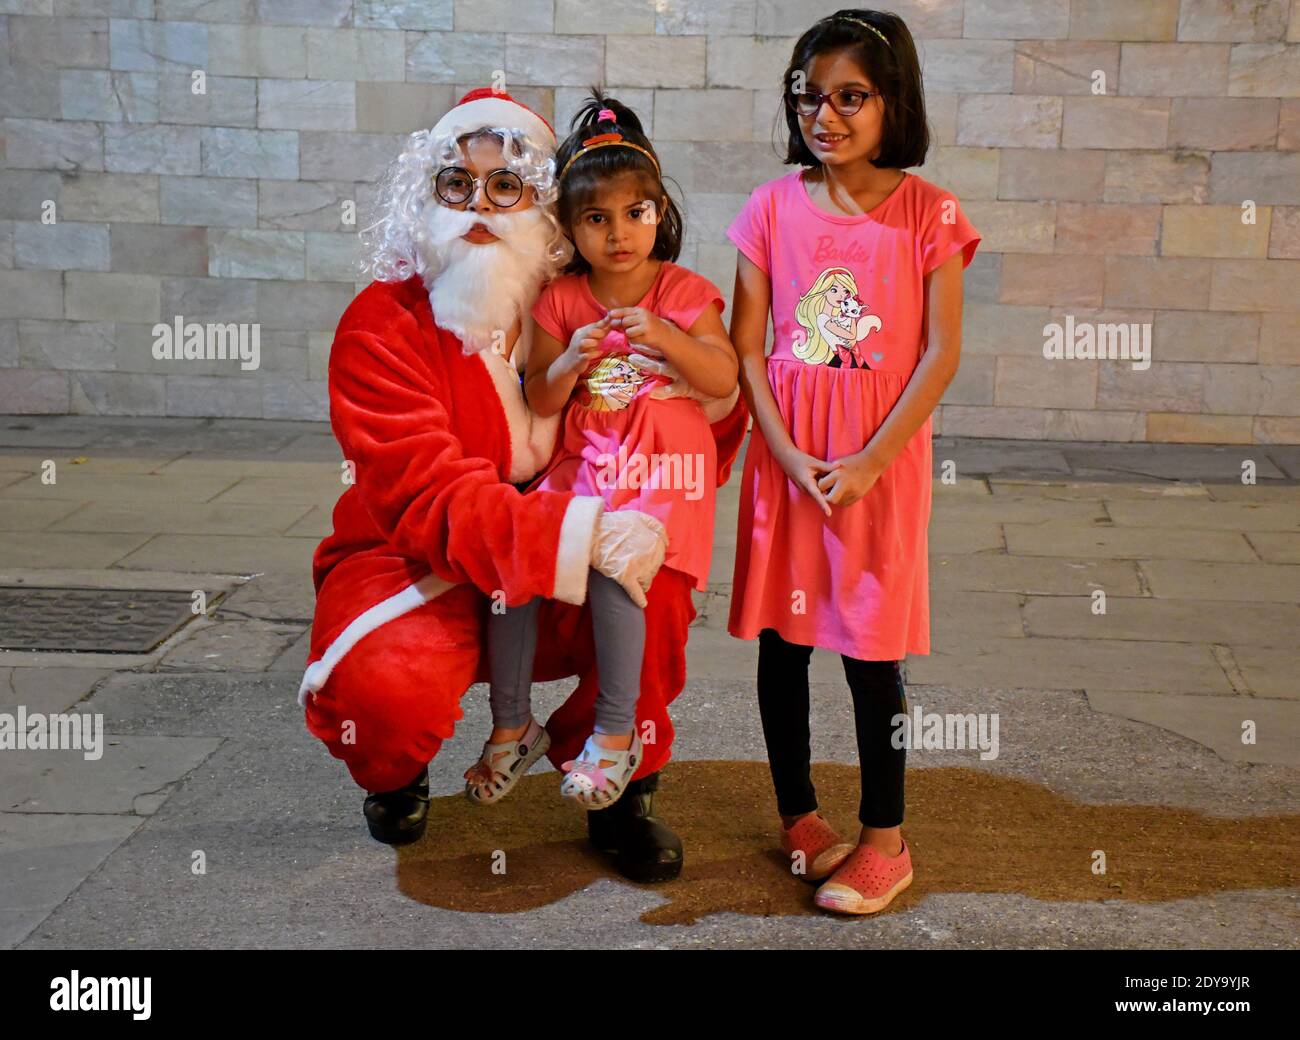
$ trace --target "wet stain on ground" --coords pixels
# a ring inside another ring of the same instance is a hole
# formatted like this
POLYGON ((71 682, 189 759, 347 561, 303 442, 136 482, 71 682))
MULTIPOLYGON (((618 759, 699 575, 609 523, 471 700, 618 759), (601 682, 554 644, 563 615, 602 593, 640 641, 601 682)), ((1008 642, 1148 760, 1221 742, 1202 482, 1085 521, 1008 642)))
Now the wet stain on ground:
MULTIPOLYGON (((912 850, 915 881, 886 912, 914 907, 931 893, 1012 893, 1047 901, 1121 900, 1159 902, 1230 891, 1295 887, 1299 882, 1300 815, 1223 818, 1181 808, 1153 805, 1091 805, 1071 801, 1031 781, 965 768, 922 768, 908 771, 906 838, 912 850), (1105 873, 1094 872, 1097 851, 1105 853, 1105 873)), ((476 807, 458 794, 432 799, 426 836, 420 842, 397 850, 398 888, 410 898, 436 907, 473 912, 517 912, 548 905, 605 876, 623 881, 608 858, 587 846, 583 813, 558 796, 559 773, 548 772, 526 777, 507 798, 494 807, 476 807)), ((714 913, 798 915, 824 913, 812 905, 813 886, 794 876, 777 845, 774 801, 767 764, 760 761, 677 761, 664 771, 654 806, 684 840, 685 866, 677 881, 647 887, 668 901, 641 916, 649 924, 685 924, 714 913)), ((858 767, 824 762, 812 768, 824 816, 851 841, 857 834, 858 767)))

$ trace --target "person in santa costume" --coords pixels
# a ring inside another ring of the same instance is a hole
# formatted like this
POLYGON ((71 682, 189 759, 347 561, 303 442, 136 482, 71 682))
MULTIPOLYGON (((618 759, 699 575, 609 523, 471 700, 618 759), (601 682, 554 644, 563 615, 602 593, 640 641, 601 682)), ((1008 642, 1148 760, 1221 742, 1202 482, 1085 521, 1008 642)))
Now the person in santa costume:
MULTIPOLYGON (((351 481, 333 511, 333 532, 321 542, 312 561, 316 606, 306 670, 298 692, 307 725, 368 793, 362 808, 372 837, 393 845, 415 841, 424 833, 429 798, 428 765, 461 717, 460 699, 471 684, 487 680, 484 632, 488 609, 544 597, 534 681, 579 676, 578 685, 547 722, 552 764, 575 758, 593 727, 597 686, 589 607, 584 604, 590 568, 618 582, 636 599, 645 594, 646 639, 636 726, 652 738, 624 796, 608 809, 586 813, 589 839, 635 880, 664 880, 679 874, 683 857, 679 838, 653 814, 652 798, 674 737, 667 707, 684 687, 687 627, 695 615, 689 576, 664 566, 664 528, 653 518, 633 510, 605 511, 601 497, 521 489, 552 457, 560 416, 542 420, 529 413, 520 385, 530 346, 528 314, 541 286, 567 262, 572 250, 554 215, 556 135, 548 122, 507 94, 484 89, 470 92, 431 129, 412 134, 379 188, 379 218, 362 233, 371 283, 348 307, 338 325, 329 362, 330 417, 351 481)), ((745 432, 748 414, 735 396, 704 404, 717 447, 717 483, 724 484, 745 432)))

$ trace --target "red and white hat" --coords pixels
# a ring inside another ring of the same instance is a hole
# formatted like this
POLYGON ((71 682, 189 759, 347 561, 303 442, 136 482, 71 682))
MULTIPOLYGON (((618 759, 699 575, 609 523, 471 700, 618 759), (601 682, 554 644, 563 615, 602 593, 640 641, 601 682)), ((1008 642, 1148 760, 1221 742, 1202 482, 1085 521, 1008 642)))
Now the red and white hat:
POLYGON ((497 92, 490 88, 477 88, 463 96, 457 104, 438 120, 432 131, 435 137, 456 136, 485 128, 497 127, 520 130, 534 143, 554 151, 558 143, 555 131, 544 118, 505 92, 497 92))

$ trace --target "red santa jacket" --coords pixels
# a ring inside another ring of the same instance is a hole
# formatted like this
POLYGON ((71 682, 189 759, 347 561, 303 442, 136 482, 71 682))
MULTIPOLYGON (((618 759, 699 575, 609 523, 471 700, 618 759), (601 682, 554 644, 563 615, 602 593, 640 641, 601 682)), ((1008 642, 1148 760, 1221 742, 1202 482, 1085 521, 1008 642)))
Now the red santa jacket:
MULTIPOLYGON (((299 701, 323 686, 335 664, 356 642, 379 626, 467 581, 489 595, 499 590, 509 606, 540 596, 579 605, 585 598, 592 539, 603 504, 601 498, 540 490, 524 496, 510 484, 528 479, 545 466, 553 449, 559 419, 537 420, 526 406, 515 366, 489 350, 466 355, 457 336, 436 326, 422 280, 417 276, 400 283, 373 283, 359 294, 342 316, 331 351, 329 372, 330 424, 355 477, 334 508, 333 531, 318 547, 312 564, 317 603, 306 672, 300 686, 299 701)), ((718 443, 718 484, 724 483, 744 435, 748 415, 741 401, 712 428, 718 443)))

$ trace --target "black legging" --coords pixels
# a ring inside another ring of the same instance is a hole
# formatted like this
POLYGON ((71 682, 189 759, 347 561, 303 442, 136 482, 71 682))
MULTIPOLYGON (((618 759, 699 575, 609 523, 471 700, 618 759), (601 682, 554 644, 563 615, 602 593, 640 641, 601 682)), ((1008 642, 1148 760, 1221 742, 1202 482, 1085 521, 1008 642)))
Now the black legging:
MULTIPOLYGON (((810 705, 808 671, 813 647, 786 642, 773 628, 760 631, 757 686, 760 713, 780 815, 793 816, 811 812, 818 807, 810 772, 810 705)), ((886 828, 901 825, 904 814, 904 775, 906 748, 893 746, 894 716, 909 712, 898 661, 864 661, 841 655, 853 702, 861 775, 860 823, 865 827, 886 828)))

